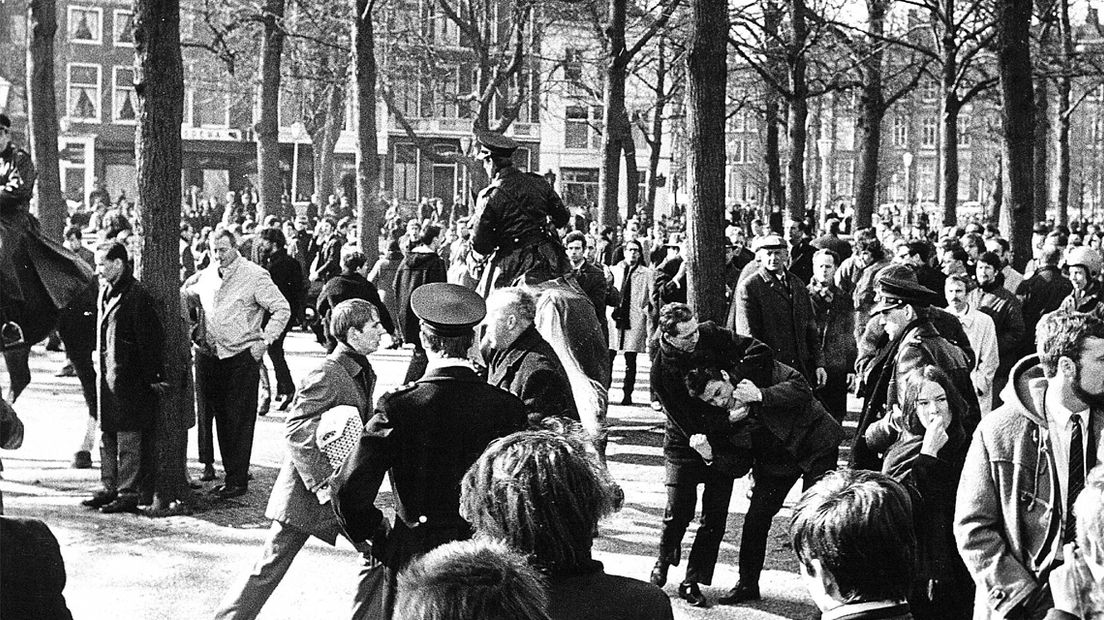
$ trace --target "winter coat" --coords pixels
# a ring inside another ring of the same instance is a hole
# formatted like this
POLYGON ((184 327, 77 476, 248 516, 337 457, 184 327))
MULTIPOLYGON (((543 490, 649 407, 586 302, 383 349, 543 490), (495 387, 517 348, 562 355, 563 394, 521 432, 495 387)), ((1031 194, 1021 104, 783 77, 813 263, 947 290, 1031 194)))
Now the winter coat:
POLYGON ((767 432, 761 433, 752 432, 756 474, 780 477, 800 473, 812 473, 827 455, 836 455, 844 434, 839 423, 827 413, 820 401, 814 398, 810 385, 796 369, 775 361, 769 384, 759 385, 763 400, 750 406, 749 422, 767 432))
POLYGON ((787 272, 785 285, 765 268, 761 266, 756 273, 739 284, 729 315, 727 327, 737 333, 751 336, 774 349, 774 359, 796 369, 811 381, 816 368, 824 366, 824 360, 812 304, 804 283, 793 273, 787 272))
POLYGON ((423 284, 438 282, 446 282, 447 274, 447 266, 436 252, 411 251, 400 263, 395 275, 393 286, 398 303, 397 326, 405 342, 419 344, 420 322, 410 306, 410 298, 413 291, 423 284))
POLYGON ((1035 332, 1036 326, 1043 315, 1057 309, 1061 303, 1072 291, 1072 284, 1055 265, 1046 265, 1036 271, 1019 286, 1016 294, 1022 301, 1022 312, 1025 325, 1025 339, 1022 354, 1030 354, 1034 352, 1035 332))
POLYGON ((328 314, 341 302, 351 299, 362 299, 371 303, 378 311, 380 323, 384 330, 390 334, 394 333, 395 327, 391 316, 374 285, 355 271, 342 273, 328 281, 319 295, 317 309, 319 315, 328 318, 323 323, 325 332, 330 338, 328 314))
POLYGON ((845 374, 852 371, 857 355, 857 344, 854 337, 854 312, 851 306, 851 300, 835 284, 820 290, 811 283, 807 288, 812 306, 818 337, 818 344, 823 353, 826 371, 845 374))
POLYGON ((357 407, 364 423, 372 412, 372 394, 376 377, 370 366, 362 366, 347 345, 341 343, 325 360, 303 380, 285 424, 285 434, 287 454, 273 487, 265 513, 266 517, 311 534, 333 545, 340 530, 331 505, 320 503, 316 492, 328 483, 333 473, 332 466, 318 446, 316 439, 316 431, 322 415, 332 408, 343 405, 357 407))
POLYGON ((989 315, 993 320, 998 338, 998 347, 1000 358, 1000 364, 997 371, 997 387, 1002 387, 1011 368, 1020 357, 1024 341, 1025 329, 1021 303, 1015 296, 1007 291, 999 279, 985 286, 980 287, 971 292, 970 306, 989 315))
POLYGON ((398 320, 399 308, 396 292, 394 288, 395 275, 403 258, 401 254, 384 256, 379 259, 368 274, 367 280, 375 286, 381 299, 387 308, 392 320, 398 320))
MULTIPOLYGON (((609 349, 613 351, 644 352, 647 345, 652 317, 656 310, 653 305, 652 287, 654 278, 651 268, 640 265, 631 271, 631 298, 628 302, 629 324, 628 329, 620 329, 614 315, 620 312, 620 305, 609 309, 608 315, 609 349)), ((627 263, 623 261, 610 268, 614 278, 613 288, 621 295, 625 290, 625 276, 627 263)))
POLYGON ((291 310, 291 316, 285 329, 290 329, 293 325, 297 324, 302 316, 305 302, 306 286, 306 280, 298 261, 289 256, 285 250, 280 249, 266 259, 264 266, 268 271, 274 283, 288 302, 291 310))
POLYGON ((537 426, 544 417, 557 416, 578 420, 579 416, 568 379, 562 364, 552 348, 531 324, 507 349, 492 351, 488 357, 488 383, 511 393, 522 400, 531 426, 537 426))
POLYGON ((665 429, 664 458, 673 465, 702 463, 701 457, 689 444, 689 436, 699 433, 705 434, 716 452, 724 447, 735 451, 728 416, 717 415, 717 408, 691 396, 685 385, 685 379, 690 370, 712 365, 728 372, 731 379, 737 382, 742 378, 747 378, 757 385, 769 385, 773 371, 773 362, 770 348, 751 337, 736 334, 709 321, 699 323, 699 338, 694 350, 690 352, 683 352, 672 347, 661 338, 653 340, 650 382, 667 417, 665 429))
POLYGON ((865 397, 852 449, 851 462, 855 468, 881 469, 881 460, 868 446, 864 435, 869 426, 879 420, 898 403, 904 378, 914 369, 925 365, 933 365, 944 371, 967 404, 967 410, 963 418, 963 425, 967 433, 971 433, 980 419, 979 404, 970 376, 974 364, 963 350, 940 335, 927 317, 920 317, 903 328, 897 338, 879 351, 867 368, 865 397))
POLYGON ((1090 281, 1082 291, 1072 290, 1061 302, 1059 309, 1092 314, 1098 318, 1104 318, 1104 288, 1097 281, 1090 281))
POLYGON ((966 457, 956 502, 954 531, 959 551, 977 586, 974 618, 1002 618, 1016 605, 1031 600, 1033 608, 1027 617, 1043 618, 1050 594, 1032 600, 1045 584, 1047 573, 1055 567, 1061 556, 1064 505, 1060 489, 1058 468, 1050 442, 1044 400, 1048 384, 1037 356, 1023 358, 1015 367, 1002 396, 1004 404, 992 412, 979 424, 966 457))
POLYGON ((98 341, 99 367, 98 414, 102 430, 108 432, 145 430, 152 428, 156 419, 158 399, 152 386, 164 379, 163 362, 164 330, 155 310, 155 302, 140 282, 136 281, 128 271, 121 276, 114 286, 107 285, 102 289, 98 302, 98 341))

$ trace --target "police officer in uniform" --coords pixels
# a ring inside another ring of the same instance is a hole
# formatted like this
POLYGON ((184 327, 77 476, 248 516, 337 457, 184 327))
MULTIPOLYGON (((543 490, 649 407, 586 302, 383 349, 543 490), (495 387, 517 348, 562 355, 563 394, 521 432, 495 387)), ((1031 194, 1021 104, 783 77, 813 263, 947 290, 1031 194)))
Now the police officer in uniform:
POLYGON ((411 296, 411 307, 421 321, 420 336, 428 357, 428 366, 423 378, 382 395, 357 447, 331 481, 333 507, 344 530, 360 551, 370 554, 381 565, 364 569, 353 618, 390 618, 393 609, 396 580, 399 571, 414 558, 446 542, 470 538, 470 525, 459 516, 460 480, 491 441, 525 428, 527 419, 523 402, 508 392, 485 383, 467 357, 474 341, 474 328, 486 315, 485 301, 475 292, 455 284, 431 283, 417 288, 411 296), (392 526, 373 503, 387 471, 396 497, 396 518, 392 526))
POLYGON ((572 269, 555 229, 568 225, 569 213, 560 198, 546 180, 537 174, 520 172, 513 164, 512 155, 519 145, 511 139, 494 132, 476 132, 481 147, 480 156, 492 183, 479 193, 472 247, 480 255, 489 256, 477 290, 485 297, 491 290, 514 285, 517 279, 524 275, 528 284, 536 284, 568 273, 572 269))

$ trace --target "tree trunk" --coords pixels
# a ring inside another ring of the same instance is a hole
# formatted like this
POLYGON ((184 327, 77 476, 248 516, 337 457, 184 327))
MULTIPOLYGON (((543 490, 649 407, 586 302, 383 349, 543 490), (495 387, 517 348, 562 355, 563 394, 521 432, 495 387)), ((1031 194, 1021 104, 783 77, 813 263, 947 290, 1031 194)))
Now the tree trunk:
POLYGON ((55 0, 28 0, 27 83, 27 105, 30 155, 36 166, 37 178, 34 201, 42 232, 52 239, 60 241, 68 212, 67 204, 61 193, 58 146, 59 124, 56 104, 54 66, 54 42, 57 26, 55 0))
POLYGON ((1035 77, 1034 93, 1036 112, 1036 124, 1034 130, 1034 156, 1033 169, 1035 178, 1033 211, 1035 221, 1042 221, 1046 219, 1046 214, 1049 207, 1049 186, 1048 179, 1050 174, 1049 165, 1048 143, 1051 130, 1049 103, 1049 79, 1045 74, 1035 77))
POLYGON ((1058 81, 1058 107, 1057 111, 1058 129, 1056 151, 1058 220, 1060 224, 1067 224, 1069 219, 1070 161, 1071 84, 1071 73, 1074 69, 1072 62, 1074 52, 1070 21, 1068 0, 1057 0, 1059 13, 1060 53, 1061 72, 1058 81))
POLYGON ((1053 0, 1036 0, 1036 11, 1040 25, 1038 46, 1040 57, 1036 59, 1037 68, 1034 79, 1034 93, 1036 113, 1034 132, 1034 200, 1034 221, 1045 221, 1050 204, 1050 180, 1052 172, 1049 163, 1049 142, 1053 128, 1050 115, 1050 72, 1049 64, 1056 55, 1054 48, 1054 31, 1057 26, 1053 11, 1054 7, 1053 0))
POLYGON ((942 194, 941 198, 943 214, 943 226, 954 226, 957 222, 958 185, 960 173, 959 168, 958 133, 957 125, 960 111, 959 105, 952 91, 945 91, 944 96, 942 120, 942 140, 943 144, 942 157, 942 194))
POLYGON ((618 201, 620 174, 620 159, 624 141, 625 93, 627 58, 625 37, 626 17, 626 0, 608 0, 609 19, 604 31, 606 38, 607 52, 605 75, 602 146, 602 167, 599 178, 599 218, 603 226, 617 226, 619 221, 619 208, 618 201))
POLYGON ((135 0, 133 7, 135 28, 137 119, 135 142, 138 198, 136 204, 142 225, 142 262, 138 276, 156 301, 156 310, 165 328, 165 368, 169 389, 166 397, 161 399, 158 429, 158 470, 152 514, 170 514, 186 511, 191 495, 186 473, 187 431, 194 421, 191 395, 190 346, 181 317, 179 289, 179 236, 182 152, 180 128, 183 117, 184 86, 179 26, 180 0, 135 0))
POLYGON ((316 192, 322 205, 326 204, 329 196, 334 194, 335 184, 334 174, 335 168, 334 148, 340 135, 342 121, 344 114, 344 86, 339 84, 333 84, 326 100, 328 107, 324 123, 318 139, 315 143, 314 159, 315 163, 316 192))
POLYGON ((654 222, 657 187, 656 182, 661 155, 663 142, 664 115, 667 98, 665 91, 667 74, 665 37, 660 39, 657 57, 656 82, 654 90, 656 95, 651 122, 651 136, 649 142, 650 150, 648 168, 648 181, 644 206, 645 212, 645 219, 650 222, 654 222))
MULTIPOLYGON (((777 90, 768 84, 764 84, 764 122, 765 128, 764 157, 767 173, 767 203, 768 213, 764 214, 767 221, 771 220, 770 214, 781 212, 785 203, 785 198, 781 167, 780 130, 781 123, 780 114, 781 98, 777 90)), ((775 0, 768 0, 763 6, 764 40, 778 42, 781 28, 782 12, 775 0)), ((782 78, 774 61, 770 62, 769 68, 777 79, 782 78)), ((778 52, 774 49, 772 55, 778 52)))
POLYGON ((259 196, 255 221, 261 225, 267 213, 274 212, 277 205, 281 204, 282 188, 279 145, 279 95, 281 79, 281 61, 284 38, 282 22, 285 8, 285 0, 266 0, 263 9, 263 28, 260 53, 259 80, 259 119, 255 127, 257 138, 257 161, 259 196))
POLYGON ((1031 239, 1034 209, 1033 202, 1034 127, 1035 117, 1029 35, 1032 7, 1030 0, 998 0, 998 63, 1003 107, 1002 112, 1002 130, 1004 138, 1004 159, 1009 182, 1004 197, 1011 220, 1006 224, 1014 257, 1014 268, 1022 270, 1031 256, 1031 239))
POLYGON ((376 119, 376 100, 375 95, 377 66, 375 57, 373 19, 374 0, 355 0, 354 45, 354 65, 357 105, 357 217, 360 246, 370 265, 378 256, 381 213, 379 213, 379 166, 376 119))
POLYGON ((627 206, 626 219, 636 218, 639 204, 639 170, 636 158, 635 144, 631 136, 631 127, 626 118, 625 126, 629 132, 628 139, 622 142, 622 150, 625 162, 627 183, 626 190, 626 202, 627 206))
POLYGON ((878 166, 881 142, 881 128, 886 108, 882 80, 883 47, 881 42, 887 5, 884 0, 871 0, 867 2, 868 16, 868 37, 865 44, 866 54, 862 64, 863 82, 859 100, 858 129, 859 134, 857 183, 854 207, 854 229, 869 228, 872 224, 872 218, 877 202, 878 166))
POLYGON ((790 79, 791 99, 789 103, 788 129, 789 145, 788 180, 790 188, 787 201, 789 216, 796 221, 804 221, 806 208, 805 157, 807 135, 808 99, 809 95, 806 77, 805 47, 808 36, 808 29, 806 21, 806 6, 804 0, 790 0, 790 14, 792 34, 788 56, 790 79))
POLYGON ((725 319, 723 262, 716 258, 723 255, 724 205, 725 136, 728 15, 726 3, 709 0, 692 0, 692 30, 688 55, 687 123, 689 136, 688 179, 691 204, 687 211, 687 226, 690 265, 688 269, 688 299, 699 320, 721 321, 725 319))

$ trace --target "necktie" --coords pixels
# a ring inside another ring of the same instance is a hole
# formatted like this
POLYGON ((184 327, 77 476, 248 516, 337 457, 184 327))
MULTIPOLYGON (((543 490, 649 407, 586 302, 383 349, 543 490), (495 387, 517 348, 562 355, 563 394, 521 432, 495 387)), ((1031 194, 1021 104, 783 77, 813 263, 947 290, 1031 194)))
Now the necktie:
POLYGON ((1069 455, 1067 493, 1066 503, 1067 513, 1065 536, 1066 542, 1074 541, 1075 532, 1075 519, 1073 513, 1073 506, 1077 497, 1084 487, 1085 481, 1085 462, 1083 432, 1080 415, 1073 415, 1071 419, 1072 426, 1069 455))

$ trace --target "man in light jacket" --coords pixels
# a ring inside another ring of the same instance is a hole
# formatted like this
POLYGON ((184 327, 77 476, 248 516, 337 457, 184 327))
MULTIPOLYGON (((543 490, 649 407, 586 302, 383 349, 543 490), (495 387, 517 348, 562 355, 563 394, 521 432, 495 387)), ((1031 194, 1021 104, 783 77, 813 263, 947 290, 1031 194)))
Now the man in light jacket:
POLYGON ((1062 561, 1062 545, 1073 537, 1072 503, 1084 484, 1087 471, 1100 460, 1100 436, 1104 423, 1104 322, 1088 315, 1059 311, 1046 316, 1038 325, 1037 356, 1026 357, 1016 365, 1003 394, 1005 403, 985 417, 977 428, 965 462, 956 499, 954 533, 962 559, 977 584, 974 618, 1043 618, 1053 603, 1046 578, 1062 561))

